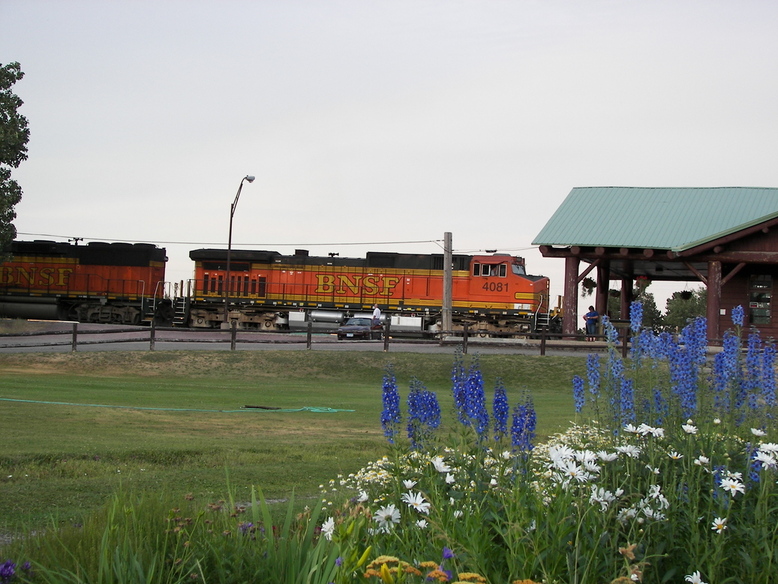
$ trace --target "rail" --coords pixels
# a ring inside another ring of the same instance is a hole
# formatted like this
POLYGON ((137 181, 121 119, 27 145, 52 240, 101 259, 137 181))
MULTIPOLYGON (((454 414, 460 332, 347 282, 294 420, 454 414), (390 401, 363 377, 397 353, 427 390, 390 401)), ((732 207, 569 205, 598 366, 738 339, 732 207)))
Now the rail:
MULTIPOLYGON (((393 345, 417 345, 426 349, 433 347, 449 348, 460 344, 465 354, 471 346, 483 350, 545 355, 550 350, 583 350, 587 352, 605 350, 606 342, 583 342, 583 335, 564 335, 545 332, 528 339, 501 338, 497 337, 485 338, 477 331, 471 331, 468 327, 456 332, 444 331, 432 338, 410 338, 393 335, 389 323, 383 327, 381 340, 365 341, 337 341, 336 328, 313 330, 311 322, 305 332, 271 332, 239 330, 235 324, 227 329, 185 329, 152 325, 148 327, 93 324, 47 321, 46 329, 15 332, 0 333, 0 352, 32 352, 42 350, 69 350, 74 353, 80 348, 98 345, 132 345, 132 349, 139 350, 138 343, 151 352, 156 350, 158 344, 172 345, 189 343, 222 347, 227 344, 232 351, 252 345, 279 348, 324 348, 363 342, 366 349, 389 352, 393 345)), ((626 339, 622 347, 626 351, 626 339)))

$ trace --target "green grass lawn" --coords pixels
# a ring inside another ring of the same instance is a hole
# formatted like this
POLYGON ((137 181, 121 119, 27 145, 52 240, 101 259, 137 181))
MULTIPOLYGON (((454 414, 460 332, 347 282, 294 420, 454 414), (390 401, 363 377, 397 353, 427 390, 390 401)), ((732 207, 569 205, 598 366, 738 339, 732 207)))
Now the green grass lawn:
MULTIPOLYGON (((228 352, 136 352, 0 355, 0 417, 3 421, 3 439, 0 443, 0 522, 6 530, 43 525, 52 516, 63 522, 77 522, 104 503, 116 489, 158 490, 218 499, 226 493, 228 480, 240 498, 254 484, 270 499, 285 497, 293 491, 302 499, 318 496, 318 486, 338 474, 350 474, 387 451, 380 424, 382 375, 388 363, 393 364, 402 398, 406 397, 412 375, 438 394, 445 421, 451 419, 450 377, 454 354, 448 355, 284 351, 228 352), (293 411, 303 408, 331 408, 335 412, 293 411), (259 406, 281 410, 249 408, 243 406, 259 406)), ((585 357, 552 357, 501 355, 479 356, 489 404, 496 377, 503 379, 512 406, 526 389, 531 393, 537 410, 539 439, 565 428, 573 418, 571 377, 585 372, 585 357)))

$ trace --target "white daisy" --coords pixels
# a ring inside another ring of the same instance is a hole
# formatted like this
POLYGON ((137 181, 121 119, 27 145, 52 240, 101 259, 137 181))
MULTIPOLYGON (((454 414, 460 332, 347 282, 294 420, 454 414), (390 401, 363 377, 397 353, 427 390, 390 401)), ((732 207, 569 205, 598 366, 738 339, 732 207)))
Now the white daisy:
POLYGON ((718 533, 722 533, 727 527, 727 518, 716 517, 712 523, 711 529, 718 533))
POLYGON ((372 518, 378 523, 379 531, 382 531, 386 533, 390 532, 394 525, 399 523, 401 516, 399 510, 397 510, 394 504, 390 504, 378 509, 372 518))
POLYGON ((737 493, 745 493, 745 487, 743 483, 735 479, 729 478, 723 478, 720 485, 722 489, 730 493, 734 498, 737 493))
POLYGON ((443 473, 447 473, 451 471, 451 469, 445 462, 442 456, 436 456, 431 459, 431 462, 437 471, 443 473))
POLYGON ((429 514, 430 507, 430 503, 425 500, 421 492, 415 492, 410 491, 410 492, 403 494, 401 498, 406 503, 420 513, 429 514))

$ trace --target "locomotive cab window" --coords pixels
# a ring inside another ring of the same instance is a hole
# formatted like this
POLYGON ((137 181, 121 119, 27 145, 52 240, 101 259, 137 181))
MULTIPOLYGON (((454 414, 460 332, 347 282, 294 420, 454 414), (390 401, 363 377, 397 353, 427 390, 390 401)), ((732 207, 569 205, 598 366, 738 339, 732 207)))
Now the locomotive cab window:
POLYGON ((474 263, 473 268, 473 276, 482 276, 486 277, 491 276, 506 277, 507 269, 505 264, 484 264, 474 263))

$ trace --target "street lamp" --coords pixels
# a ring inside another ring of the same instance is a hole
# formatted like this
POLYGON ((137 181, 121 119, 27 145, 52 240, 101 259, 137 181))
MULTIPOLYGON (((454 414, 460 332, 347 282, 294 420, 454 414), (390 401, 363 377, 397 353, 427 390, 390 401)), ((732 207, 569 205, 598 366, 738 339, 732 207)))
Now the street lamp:
POLYGON ((255 177, 251 175, 246 175, 241 181, 234 200, 230 208, 230 213, 227 258, 226 269, 224 313, 224 328, 228 327, 229 298, 231 291, 230 276, 231 278, 231 256, 232 234, 233 218, 242 189, 243 185, 246 181, 250 183, 254 181, 255 177))

